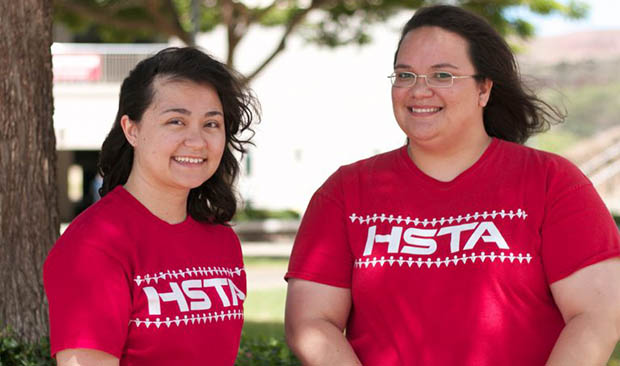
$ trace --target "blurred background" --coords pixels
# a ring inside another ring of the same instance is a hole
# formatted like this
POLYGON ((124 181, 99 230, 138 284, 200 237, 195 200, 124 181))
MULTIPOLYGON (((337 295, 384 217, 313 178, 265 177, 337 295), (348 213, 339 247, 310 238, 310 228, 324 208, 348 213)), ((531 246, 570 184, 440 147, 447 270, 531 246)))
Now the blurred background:
MULTIPOLYGON (((330 7, 321 1, 198 1, 194 0, 162 1, 159 9, 149 8, 148 1, 93 1, 55 0, 54 43, 52 47, 54 80, 54 126, 57 138, 59 206, 63 227, 97 199, 101 180, 96 170, 99 149, 115 117, 120 83, 138 61, 170 45, 195 44, 245 75, 262 104, 262 123, 256 126, 255 145, 243 161, 243 173, 237 185, 244 204, 233 226, 243 241, 249 283, 244 338, 266 336, 283 365, 290 356, 282 344, 285 283, 282 279, 299 220, 313 192, 338 166, 400 147, 406 140, 392 116, 389 75, 400 30, 417 5, 435 3, 439 1, 402 2, 399 8, 380 1, 344 1, 330 7)), ((588 175, 612 212, 620 214, 620 45, 619 1, 615 0, 567 1, 446 1, 442 3, 463 4, 489 17, 514 47, 524 79, 546 100, 567 110, 566 122, 528 141, 531 146, 559 153, 572 160, 588 175)), ((261 345, 247 342, 239 357, 256 360, 261 345)), ((609 364, 620 364, 613 358, 609 364)))
MULTIPOLYGON (((255 127, 255 146, 243 161, 243 174, 239 182, 239 190, 246 207, 271 211, 283 211, 282 216, 302 214, 312 193, 340 165, 399 147, 404 141, 404 136, 396 124, 391 111, 389 75, 400 28, 413 12, 404 10, 390 16, 380 24, 371 22, 361 27, 366 36, 362 41, 343 39, 332 45, 305 30, 289 36, 285 48, 249 82, 263 105, 263 122, 255 127)), ((620 168, 611 155, 618 156, 617 139, 620 111, 620 25, 615 17, 620 6, 615 0, 583 1, 590 9, 581 19, 571 19, 559 14, 538 15, 522 6, 505 11, 507 19, 519 17, 530 22, 537 34, 526 39, 518 38, 516 33, 506 34, 518 54, 522 73, 529 84, 550 102, 566 109, 568 117, 565 123, 530 141, 529 145, 564 154, 581 166, 595 183, 610 209, 620 213, 620 192, 616 191, 620 168)), ((183 41, 176 36, 165 37, 157 32, 140 39, 141 43, 105 43, 106 39, 116 40, 130 37, 120 28, 117 36, 107 34, 105 28, 86 15, 81 16, 78 26, 64 21, 64 16, 57 16, 54 28, 53 62, 55 111, 54 120, 59 158, 60 213, 62 222, 67 222, 97 199, 96 189, 101 182, 95 173, 99 147, 110 128, 116 112, 118 91, 122 80, 138 61, 169 45, 182 45, 183 41)), ((256 26, 248 31, 235 47, 234 68, 248 76, 269 56, 282 33, 280 29, 256 26)), ((228 57, 227 29, 220 24, 209 31, 195 33, 195 44, 225 63, 228 57)), ((66 0, 57 3, 74 3, 66 0)))

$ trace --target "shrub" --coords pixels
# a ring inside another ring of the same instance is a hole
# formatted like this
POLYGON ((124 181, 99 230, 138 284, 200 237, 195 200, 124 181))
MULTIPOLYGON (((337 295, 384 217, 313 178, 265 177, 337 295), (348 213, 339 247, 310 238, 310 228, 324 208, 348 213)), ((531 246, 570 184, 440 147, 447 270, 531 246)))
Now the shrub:
MULTIPOLYGON (((240 366, 298 366, 300 363, 291 352, 284 341, 271 337, 260 337, 242 337, 239 353, 235 365, 240 366)), ((56 362, 50 357, 50 352, 49 339, 46 337, 36 344, 30 344, 20 341, 11 330, 0 331, 0 366, 56 366, 56 362)))
POLYGON ((258 337, 242 337, 240 349, 235 365, 240 366, 297 366, 301 364, 292 353, 284 341, 276 338, 270 337, 256 336, 258 337))
POLYGON ((0 366, 56 366, 55 362, 50 356, 49 342, 47 338, 42 339, 39 343, 33 344, 25 343, 19 340, 11 330, 0 331, 0 366))
POLYGON ((289 209, 279 210, 275 210, 261 209, 253 208, 250 204, 243 208, 238 210, 237 211, 232 221, 243 221, 255 220, 278 219, 300 219, 300 214, 296 211, 289 209))

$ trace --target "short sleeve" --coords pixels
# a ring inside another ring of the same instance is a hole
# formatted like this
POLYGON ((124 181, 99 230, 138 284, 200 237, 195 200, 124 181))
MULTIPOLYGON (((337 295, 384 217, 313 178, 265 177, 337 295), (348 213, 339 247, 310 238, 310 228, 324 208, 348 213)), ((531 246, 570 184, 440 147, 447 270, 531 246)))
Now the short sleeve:
POLYGON ((289 264, 288 271, 285 278, 296 278, 344 288, 350 288, 353 263, 353 259, 346 230, 346 220, 344 212, 344 206, 338 170, 313 196, 306 211, 296 237, 289 264))
POLYGON ((554 197, 547 206, 541 234, 543 261, 547 278, 550 283, 560 280, 585 267, 609 258, 620 256, 620 235, 617 227, 605 205, 592 185, 582 176, 583 182, 569 187, 554 197))
POLYGON ((125 344, 130 316, 131 297, 127 278, 120 263, 99 249, 86 245, 72 245, 71 247, 53 248, 44 265, 44 283, 49 304, 50 338, 52 356, 63 349, 78 348, 96 349, 113 355, 120 358, 125 344))

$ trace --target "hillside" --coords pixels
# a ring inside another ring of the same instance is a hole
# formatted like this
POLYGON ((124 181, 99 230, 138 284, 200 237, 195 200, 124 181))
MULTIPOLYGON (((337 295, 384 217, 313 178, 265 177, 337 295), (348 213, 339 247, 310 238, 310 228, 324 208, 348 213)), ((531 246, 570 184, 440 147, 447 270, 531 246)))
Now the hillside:
POLYGON ((540 87, 565 88, 607 84, 620 82, 620 30, 582 32, 559 36, 536 38, 527 43, 516 43, 519 49, 518 60, 522 72, 527 78, 532 75, 535 79, 532 86, 536 88, 540 87))
POLYGON ((520 61, 524 64, 533 64, 544 65, 555 64, 564 62, 571 63, 593 60, 597 61, 615 59, 620 58, 620 28, 616 30, 610 30, 579 32, 560 36, 540 37, 534 39, 526 43, 519 44, 523 50, 519 57, 520 61))
POLYGON ((563 150, 574 142, 608 129, 620 124, 620 30, 583 32, 560 36, 537 38, 525 44, 517 44, 519 49, 518 60, 523 77, 527 84, 548 102, 565 110, 568 114, 565 123, 553 129, 551 136, 540 136, 538 142, 553 150, 563 150))

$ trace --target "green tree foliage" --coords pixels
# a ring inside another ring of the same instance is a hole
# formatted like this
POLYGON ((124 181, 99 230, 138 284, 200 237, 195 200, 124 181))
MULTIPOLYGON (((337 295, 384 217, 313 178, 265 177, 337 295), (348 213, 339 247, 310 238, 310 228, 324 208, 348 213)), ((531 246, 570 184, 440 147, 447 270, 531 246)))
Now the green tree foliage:
MULTIPOLYGON (((437 0, 270 0, 266 1, 218 0, 54 0, 56 20, 65 24, 75 31, 95 30, 104 42, 131 42, 144 39, 166 39, 171 36, 176 36, 187 44, 193 44, 195 31, 208 32, 220 24, 226 28, 228 51, 226 62, 231 66, 235 66, 235 52, 241 40, 256 27, 279 27, 281 35, 265 58, 247 77, 249 81, 263 70, 285 47, 290 35, 301 34, 309 41, 331 47, 354 43, 364 44, 369 42, 368 25, 384 21, 399 11, 408 9, 413 10, 422 6, 443 3, 437 0)), ((587 5, 577 0, 453 0, 448 3, 459 5, 485 16, 503 35, 531 36, 534 31, 532 25, 523 19, 508 16, 507 11, 516 7, 525 7, 534 13, 546 15, 557 14, 571 18, 581 18, 587 13, 587 5)))

